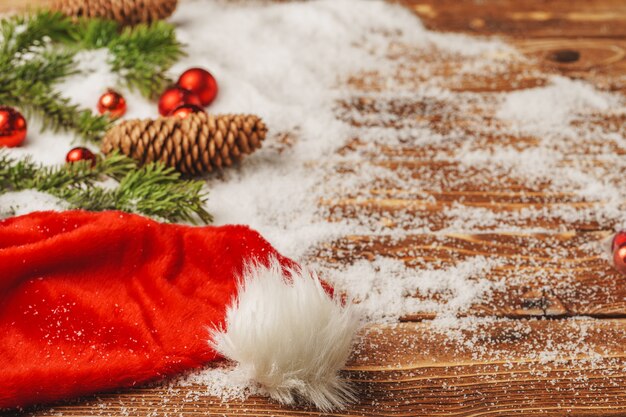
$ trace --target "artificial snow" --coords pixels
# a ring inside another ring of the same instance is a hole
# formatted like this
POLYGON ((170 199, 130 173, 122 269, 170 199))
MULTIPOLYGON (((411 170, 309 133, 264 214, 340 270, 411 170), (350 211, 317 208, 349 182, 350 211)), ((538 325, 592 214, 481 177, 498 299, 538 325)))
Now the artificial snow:
MULTIPOLYGON (((623 156, 615 155, 614 147, 624 150, 625 139, 622 133, 604 132, 586 121, 601 113, 625 111, 622 96, 600 91, 587 83, 558 76, 547 77, 543 85, 513 92, 456 92, 466 77, 481 77, 488 73, 507 73, 510 64, 523 65, 527 60, 500 40, 429 32, 408 9, 381 1, 333 0, 282 3, 205 1, 182 1, 171 20, 188 54, 170 71, 173 78, 192 65, 209 69, 217 79, 221 91, 209 110, 214 113, 254 113, 262 117, 271 130, 262 149, 234 168, 206 177, 210 198, 207 205, 217 224, 242 223, 259 230, 282 254, 308 264, 354 302, 369 321, 395 323, 402 317, 419 312, 434 315, 433 329, 473 348, 480 330, 500 319, 471 317, 471 307, 489 303, 493 293, 512 283, 487 277, 491 271, 502 266, 497 256, 472 256, 447 264, 409 265, 398 256, 376 254, 368 259, 350 259, 350 245, 340 263, 318 256, 343 238, 366 235, 397 241, 408 235, 429 234, 441 237, 462 233, 497 232, 565 232, 572 223, 597 221, 626 226, 623 204, 626 190, 614 177, 623 172, 623 156), (413 199, 424 205, 437 203, 437 194, 450 189, 463 191, 477 183, 485 190, 509 191, 498 179, 513 176, 526 186, 557 194, 566 190, 573 202, 603 202, 575 208, 548 204, 507 211, 469 205, 460 199, 427 216, 411 208, 413 199), (410 156, 382 153, 381 149, 399 149, 407 153, 428 149, 432 160, 451 165, 466 175, 449 176, 445 170, 433 171, 410 165, 410 156), (368 198, 379 202, 381 190, 396 190, 388 213, 367 211, 368 198), (580 144, 594 148, 594 156, 606 165, 621 168, 600 170, 583 165, 585 150, 580 144), (545 229, 538 222, 546 218, 554 220, 555 228, 545 229), (363 209, 342 208, 340 202, 349 200, 363 209), (527 137, 535 139, 532 146, 520 149, 527 137), (446 116, 443 120, 428 118, 435 114, 446 116), (514 142, 506 142, 506 134, 516 137, 514 142), (446 71, 454 63, 460 71, 446 71), (493 115, 486 124, 483 114, 493 115), (478 135, 468 133, 467 125, 478 135)), ((107 68, 105 50, 79 54, 81 74, 68 79, 58 88, 79 104, 95 110, 97 97, 117 82, 107 68)), ((32 120, 26 145, 8 152, 21 158, 27 155, 45 164, 60 164, 74 139, 68 134, 39 133, 37 120, 32 120)), ((226 400, 260 392, 234 379, 227 368, 209 368, 173 385, 204 385, 197 395, 217 395, 226 400)), ((20 214, 35 210, 63 208, 63 204, 33 191, 0 195, 0 214, 20 214)), ((122 88, 128 103, 128 118, 158 117, 156 105, 122 88)), ((557 360, 572 346, 558 344, 532 357, 544 362, 557 360)), ((530 331, 527 322, 518 322, 520 335, 530 331)), ((567 271, 554 277, 567 285, 567 271)), ((583 347, 576 345, 576 353, 591 354, 583 347)), ((603 248, 589 247, 589 253, 600 253, 603 248)))
POLYGON ((574 80, 560 76, 553 76, 548 85, 540 87, 511 92, 503 96, 503 101, 499 110, 496 114, 500 119, 517 122, 521 130, 538 130, 542 133, 548 131, 567 127, 577 116, 593 114, 593 112, 604 111, 611 109, 619 105, 621 99, 614 95, 597 91, 594 87, 580 80, 574 80))
POLYGON ((49 194, 33 190, 22 190, 24 191, 11 192, 0 194, 0 219, 8 217, 27 214, 35 210, 64 210, 68 209, 68 203, 49 194))

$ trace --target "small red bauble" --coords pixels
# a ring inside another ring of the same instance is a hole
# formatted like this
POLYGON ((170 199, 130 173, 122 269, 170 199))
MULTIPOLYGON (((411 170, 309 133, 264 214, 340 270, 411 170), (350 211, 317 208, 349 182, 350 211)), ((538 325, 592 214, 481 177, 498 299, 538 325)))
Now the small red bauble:
POLYGON ((616 233, 612 241, 611 250, 613 252, 614 252, 619 248, 625 245, 626 245, 626 231, 621 231, 617 233, 616 233))
POLYGON ((186 104, 191 104, 201 106, 201 102, 197 95, 196 95, 190 91, 178 86, 173 86, 175 87, 168 88, 160 97, 158 105, 159 112, 162 116, 166 116, 180 106, 186 104))
POLYGON ((622 246, 616 249, 613 253, 613 259, 615 268, 622 274, 626 275, 626 245, 622 245, 622 246))
POLYGON ((0 147, 15 147, 20 145, 25 139, 27 132, 27 124, 25 118, 16 110, 7 106, 0 106, 0 147))
POLYGON ((100 114, 108 114, 114 118, 118 118, 122 116, 126 113, 127 107, 126 101, 123 96, 119 93, 113 90, 109 89, 106 93, 101 96, 98 102, 98 110, 100 114))
POLYGON ((170 115, 173 116, 177 116, 181 118, 184 118, 193 113, 205 113, 205 110, 201 107, 196 105, 190 104, 185 104, 176 108, 170 115))
POLYGON ((176 85, 191 91, 198 96, 203 106, 207 106, 216 98, 218 91, 218 86, 216 81, 212 74, 201 68, 191 68, 184 72, 180 77, 176 85))
POLYGON ((95 166, 96 162, 96 156, 88 149, 84 147, 75 147, 68 152, 66 156, 66 162, 71 163, 82 161, 91 161, 91 167, 95 166))

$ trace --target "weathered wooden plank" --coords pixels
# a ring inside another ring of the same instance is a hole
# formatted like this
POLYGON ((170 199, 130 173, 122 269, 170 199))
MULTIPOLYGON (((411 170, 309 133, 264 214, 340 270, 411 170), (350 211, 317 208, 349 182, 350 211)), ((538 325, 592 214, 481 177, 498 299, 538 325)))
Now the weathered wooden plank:
MULTIPOLYGON (((626 356, 623 347, 626 342, 626 320, 579 320, 508 321, 476 323, 468 327, 443 333, 430 322, 371 327, 365 331, 357 352, 348 364, 345 374, 357 388, 358 400, 346 410, 330 414, 336 416, 362 415, 397 416, 508 416, 512 415, 579 416, 616 416, 626 414, 626 356)), ((183 388, 145 388, 101 396, 73 405, 65 405, 25 414, 31 416, 89 416, 108 415, 141 416, 180 416, 213 415, 245 416, 288 415, 311 416, 320 414, 307 407, 286 408, 260 397, 222 403, 219 399, 205 394, 201 385, 183 388)))
POLYGON ((512 41, 520 51, 536 58, 547 67, 557 68, 563 72, 574 74, 613 66, 624 67, 626 41, 621 39, 605 39, 583 38, 572 39, 554 38, 542 38, 540 39, 520 39, 512 41))
MULTIPOLYGON (((505 317, 566 316, 626 317, 626 279, 613 269, 603 253, 611 232, 574 233, 574 232, 553 234, 501 233, 465 234, 455 233, 435 235, 430 233, 420 234, 377 236, 361 235, 349 236, 318 248, 314 256, 331 264, 339 263, 345 265, 361 260, 374 260, 380 256, 401 261, 410 269, 421 270, 430 268, 449 269, 473 258, 480 257, 497 261, 497 265, 484 272, 478 272, 472 279, 484 279, 504 285, 495 285, 487 299, 479 299, 460 314, 464 315, 505 317)), ((434 303, 422 303, 425 307, 446 301, 447 294, 438 292, 420 293, 417 289, 409 296, 434 303)), ((419 320, 435 318, 437 311, 428 309, 411 312, 403 320, 419 320)))
MULTIPOLYGON (((594 231, 607 227, 613 227, 615 222, 599 222, 593 219, 593 214, 600 206, 587 205, 586 217, 573 220, 568 219, 566 214, 560 214, 559 211, 550 212, 549 207, 535 207, 527 205, 518 209, 472 207, 468 204, 424 203, 413 201, 384 199, 364 201, 359 200, 323 201, 329 203, 327 221, 338 222, 350 218, 355 225, 367 227, 373 231, 383 227, 395 227, 408 230, 416 229, 437 232, 464 227, 475 232, 501 230, 539 229, 557 231, 561 230, 594 231), (523 212, 524 216, 519 216, 523 212)), ((578 215, 582 214, 581 207, 569 206, 578 211, 578 215)))
MULTIPOLYGON (((431 162, 373 162, 372 166, 385 168, 383 175, 373 176, 367 181, 362 181, 359 172, 373 170, 367 165, 353 164, 337 171, 346 178, 353 177, 355 182, 361 180, 362 185, 346 192, 329 190, 328 196, 320 201, 329 221, 341 221, 346 218, 357 224, 377 228, 382 224, 389 229, 438 231, 450 229, 479 231, 500 230, 517 230, 527 228, 559 231, 608 229, 614 227, 616 219, 602 216, 603 201, 598 197, 593 198, 575 193, 575 187, 560 189, 551 185, 548 178, 532 182, 513 175, 460 166, 456 163, 443 161, 431 162)), ((599 175, 598 167, 594 165, 593 169, 599 175)))
MULTIPOLYGON (((499 1, 470 2, 421 0, 402 0, 404 4, 417 14, 428 28, 441 31, 467 32, 483 35, 497 35, 511 37, 510 41, 530 57, 535 58, 535 63, 546 73, 560 73, 576 78, 583 78, 604 89, 623 92, 626 88, 626 78, 623 73, 626 68, 625 52, 626 44, 626 4, 618 0, 574 1, 559 0, 546 3, 540 0, 519 2, 511 0, 499 1)), ((506 75, 494 79, 493 74, 482 76, 470 75, 463 78, 462 91, 507 91, 514 85, 520 85, 524 88, 542 84, 542 76, 523 73, 530 68, 518 65, 519 72, 513 65, 506 75)))
MULTIPOLYGON (((545 85, 549 74, 539 71, 535 63, 518 59, 505 60, 501 59, 498 65, 491 65, 483 73, 474 71, 459 71, 466 62, 466 58, 424 45, 419 46, 398 44, 389 52, 388 56, 391 60, 396 59, 402 61, 392 74, 395 82, 408 88, 423 86, 426 81, 431 82, 435 81, 444 88, 457 92, 504 92, 536 87, 545 85)), ((371 71, 364 71, 354 75, 348 79, 348 85, 358 90, 369 92, 376 92, 385 91, 389 74, 382 75, 371 71)))
POLYGON ((518 1, 514 0, 460 1, 449 0, 402 0, 401 2, 418 14, 429 28, 441 31, 456 31, 480 34, 502 34, 527 38, 548 37, 626 37, 626 4, 619 0, 574 1, 564 0, 555 0, 548 3, 541 0, 518 1))
POLYGON ((574 78, 583 79, 604 90, 626 92, 626 41, 622 39, 605 39, 583 38, 572 39, 554 38, 544 38, 540 39, 519 39, 512 42, 521 52, 535 60, 536 64, 548 73, 558 73, 574 78))
POLYGON ((570 126, 582 134, 545 139, 527 134, 514 134, 508 121, 494 117, 496 107, 487 100, 465 103, 451 102, 428 97, 383 99, 364 96, 356 96, 338 103, 339 118, 370 136, 366 139, 354 138, 340 152, 351 158, 335 163, 336 175, 361 186, 336 193, 330 190, 327 198, 321 200, 330 221, 341 221, 347 217, 361 224, 379 226, 381 219, 387 227, 436 231, 459 226, 459 211, 467 221, 463 229, 480 230, 505 230, 526 227, 556 230, 593 230, 614 228, 616 219, 602 215, 603 197, 579 192, 592 181, 622 188, 626 185, 626 177, 618 173, 626 169, 625 162, 620 156, 625 154, 623 114, 611 112, 583 115, 571 121, 570 126), (531 158, 524 159, 525 165, 518 166, 510 157, 511 151, 534 151, 544 155, 549 154, 551 159, 541 175, 534 175, 537 171, 531 158), (572 169, 578 178, 585 176, 585 182, 566 181, 572 169), (502 162, 498 157, 499 152, 510 156, 502 162), (479 158, 465 157, 472 152, 479 158), (373 135, 369 129, 380 129, 373 135))
POLYGON ((428 97, 394 98, 378 98, 356 95, 349 99, 338 102, 338 118, 363 132, 374 129, 376 134, 369 133, 367 139, 356 137, 349 141, 339 153, 346 155, 356 151, 366 161, 401 162, 444 160, 457 161, 465 153, 479 151, 492 152, 498 149, 511 148, 521 151, 538 147, 558 152, 565 164, 587 163, 591 161, 596 165, 601 165, 600 157, 626 155, 626 146, 620 136, 626 135, 626 113, 620 108, 610 111, 589 113, 576 117, 568 123, 571 127, 585 131, 594 128, 598 133, 579 137, 560 137, 557 142, 543 140, 528 133, 518 132, 513 129, 509 120, 496 118, 499 103, 490 102, 487 96, 481 96, 481 101, 466 98, 467 103, 439 100, 428 97), (424 136, 430 136, 430 140, 424 140, 424 136), (395 135, 389 134, 395 130, 395 135))

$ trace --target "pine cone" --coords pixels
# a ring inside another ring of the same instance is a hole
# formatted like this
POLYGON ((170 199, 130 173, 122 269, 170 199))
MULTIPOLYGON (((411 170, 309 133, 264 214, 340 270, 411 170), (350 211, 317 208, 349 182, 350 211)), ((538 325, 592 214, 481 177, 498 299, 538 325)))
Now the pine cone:
POLYGON ((176 116, 159 118, 155 120, 131 120, 120 123, 109 130, 102 141, 101 150, 106 154, 116 150, 144 164, 159 161, 186 174, 199 174, 227 167, 240 160, 244 154, 249 154, 260 147, 268 129, 259 117, 252 115, 208 115, 204 113, 195 113, 182 118, 176 116))
POLYGON ((134 25, 140 23, 149 23, 156 20, 164 19, 170 16, 176 8, 178 0, 54 0, 52 7, 53 10, 57 10, 68 16, 77 17, 102 18, 115 20, 124 25, 134 25))

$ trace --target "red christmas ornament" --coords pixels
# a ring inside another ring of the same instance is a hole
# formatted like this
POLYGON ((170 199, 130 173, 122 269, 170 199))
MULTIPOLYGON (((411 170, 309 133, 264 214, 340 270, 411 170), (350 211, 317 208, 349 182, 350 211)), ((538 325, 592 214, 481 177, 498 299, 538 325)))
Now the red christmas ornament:
POLYGON ((127 107, 126 101, 123 96, 119 93, 113 90, 109 89, 106 93, 101 96, 98 102, 98 110, 100 114, 108 114, 114 118, 118 118, 122 116, 126 113, 127 107))
POLYGON ((613 253, 613 259, 615 268, 622 274, 626 275, 626 244, 617 248, 613 253))
POLYGON ((207 106, 216 98, 218 91, 218 86, 216 81, 212 74, 201 68, 191 68, 184 72, 180 77, 177 83, 179 86, 195 93, 199 98, 203 106, 207 106))
POLYGON ((626 231, 621 231, 617 233, 616 233, 612 241, 611 250, 613 252, 614 252, 619 248, 625 245, 626 245, 626 231))
POLYGON ((15 147, 20 145, 25 139, 27 132, 27 124, 25 118, 16 110, 7 106, 0 106, 0 147, 15 147))
POLYGON ((173 116, 177 116, 181 118, 184 118, 193 113, 203 113, 206 111, 201 107, 196 105, 190 104, 185 104, 176 108, 170 115, 173 116))
POLYGON ((179 86, 175 86, 167 89, 160 97, 158 105, 159 113, 163 116, 167 116, 177 108, 182 105, 187 104, 191 104, 201 106, 202 104, 197 95, 179 86))
POLYGON ((88 149, 84 147, 75 147, 68 152, 66 156, 66 163, 72 163, 80 161, 91 161, 92 168, 96 163, 96 156, 88 149))

